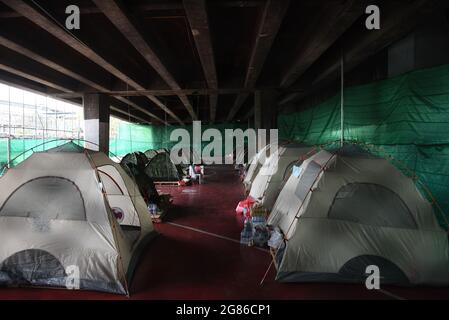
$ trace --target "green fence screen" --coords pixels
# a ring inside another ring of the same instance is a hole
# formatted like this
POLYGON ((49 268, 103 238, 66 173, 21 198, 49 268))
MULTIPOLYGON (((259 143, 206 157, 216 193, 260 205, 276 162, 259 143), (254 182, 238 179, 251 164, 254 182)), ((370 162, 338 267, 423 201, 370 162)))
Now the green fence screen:
MULTIPOLYGON (((165 148, 169 149, 175 145, 178 141, 170 141, 170 136, 173 130, 182 128, 187 130, 192 138, 193 134, 191 125, 183 126, 169 126, 141 125, 131 124, 127 122, 120 122, 115 137, 111 137, 110 144, 110 152, 118 156, 123 156, 132 151, 141 151, 143 152, 149 149, 154 149, 165 148)), ((221 133, 222 137, 225 137, 225 129, 239 129, 246 130, 248 126, 236 124, 216 124, 212 125, 201 125, 202 132, 208 129, 216 129, 221 133)), ((210 142, 202 142, 202 148, 209 143, 210 142)))
MULTIPOLYGON (((404 75, 370 84, 346 88, 344 92, 344 133, 345 141, 362 144, 374 153, 393 158, 393 162, 406 173, 415 175, 421 183, 428 187, 445 214, 439 214, 440 221, 448 229, 447 220, 449 216, 449 64, 439 67, 415 71, 404 75)), ((300 141, 313 145, 323 145, 334 144, 340 140, 341 129, 340 104, 340 94, 312 108, 292 114, 282 114, 278 117, 279 139, 300 141)))
MULTIPOLYGON (((115 131, 110 140, 110 154, 120 157, 134 151, 144 151, 151 149, 170 148, 175 145, 178 141, 170 141, 170 135, 173 130, 182 128, 187 130, 192 137, 192 126, 172 126, 168 127, 156 125, 138 125, 122 121, 118 121, 118 127, 115 131)), ((10 155, 12 162, 12 166, 24 160, 31 155, 33 151, 42 151, 62 144, 70 140, 40 139, 10 138, 10 155)), ((207 129, 213 128, 218 130, 224 138, 225 129, 235 129, 239 128, 246 131, 246 126, 238 124, 216 124, 214 125, 201 125, 202 132, 207 129)), ((1 168, 8 162, 8 139, 4 138, 0 138, 0 168, 1 168)), ((202 142, 203 147, 210 142, 202 142)), ((80 144, 83 145, 82 139, 80 144)), ((2 171, 0 170, 0 176, 2 171)))
MULTIPOLYGON (((33 153, 32 147, 35 151, 41 151, 49 149, 60 145, 68 140, 43 139, 29 139, 11 138, 9 144, 10 142, 10 158, 13 166, 24 160, 33 153)), ((0 169, 8 162, 8 139, 4 138, 0 138, 0 169)), ((1 175, 1 169, 0 172, 1 175)))

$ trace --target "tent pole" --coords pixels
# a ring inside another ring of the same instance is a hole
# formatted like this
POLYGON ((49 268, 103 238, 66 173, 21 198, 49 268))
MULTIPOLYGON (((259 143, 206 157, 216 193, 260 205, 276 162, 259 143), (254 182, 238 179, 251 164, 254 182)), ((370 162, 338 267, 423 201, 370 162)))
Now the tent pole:
POLYGON ((10 168, 11 156, 11 141, 10 143, 11 135, 11 92, 10 94, 11 88, 12 87, 8 86, 8 128, 7 147, 7 168, 10 168))
POLYGON ((344 141, 344 55, 342 50, 341 59, 341 99, 340 103, 341 123, 341 142, 340 140, 341 147, 343 147, 344 141))
POLYGON ((272 266, 274 262, 274 261, 272 258, 271 261, 261 281, 259 284, 259 286, 262 286, 272 266))
POLYGON ((10 168, 11 156, 11 148, 10 141, 10 137, 8 134, 7 141, 7 168, 10 168))

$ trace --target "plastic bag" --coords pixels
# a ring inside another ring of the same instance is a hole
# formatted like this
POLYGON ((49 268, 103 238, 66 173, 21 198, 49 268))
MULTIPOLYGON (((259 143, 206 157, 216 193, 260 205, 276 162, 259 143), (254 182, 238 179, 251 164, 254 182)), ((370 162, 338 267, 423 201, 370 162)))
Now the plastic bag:
POLYGON ((255 202, 255 199, 251 198, 253 197, 249 197, 244 200, 240 201, 237 206, 236 211, 237 214, 245 214, 243 215, 248 216, 250 215, 251 207, 255 202))
POLYGON ((151 203, 149 204, 148 205, 148 210, 151 216, 152 215, 156 215, 158 212, 158 206, 155 204, 151 203))
POLYGON ((255 224, 253 230, 253 241, 254 245, 261 247, 265 247, 267 244, 268 239, 269 241, 270 235, 269 237, 269 232, 265 224, 266 223, 258 223, 260 224, 255 224))
POLYGON ((276 227, 271 234, 270 238, 268 241, 268 246, 272 248, 277 250, 277 249, 281 248, 284 242, 284 238, 283 235, 278 227, 276 227))

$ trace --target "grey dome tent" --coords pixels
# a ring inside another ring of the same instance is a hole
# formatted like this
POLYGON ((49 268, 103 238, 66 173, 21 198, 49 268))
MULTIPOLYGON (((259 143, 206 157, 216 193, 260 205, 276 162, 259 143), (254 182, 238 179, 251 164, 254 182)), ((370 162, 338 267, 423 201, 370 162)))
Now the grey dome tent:
POLYGON ((271 210, 281 189, 282 185, 288 178, 292 170, 294 164, 298 165, 302 162, 303 158, 308 156, 315 149, 312 147, 308 147, 298 144, 285 144, 287 145, 279 146, 278 151, 273 153, 267 158, 254 179, 251 185, 249 196, 269 210, 271 210))
POLYGON ((252 183, 256 177, 259 171, 265 162, 266 159, 269 155, 270 149, 270 145, 268 144, 263 148, 255 155, 248 162, 248 168, 246 171, 245 176, 243 182, 245 189, 248 192, 251 188, 252 183))
POLYGON ((280 229, 286 241, 276 245, 277 280, 289 282, 314 282, 319 281, 342 282, 362 282, 365 278, 365 268, 369 265, 377 265, 380 269, 381 283, 392 283, 402 285, 416 284, 447 285, 449 282, 448 235, 438 224, 432 206, 420 193, 412 180, 404 175, 386 160, 362 153, 332 152, 322 150, 304 161, 300 167, 289 178, 278 197, 267 223, 280 229))
POLYGON ((155 234, 145 203, 132 179, 124 172, 120 165, 110 160, 104 153, 91 151, 70 143, 44 152, 36 152, 15 167, 8 169, 0 179, 0 271, 0 285, 5 285, 65 287, 67 280, 67 269, 74 266, 79 269, 80 289, 85 289, 127 294, 138 255, 143 247, 155 234))
MULTIPOLYGON (((268 144, 260 150, 254 155, 253 155, 251 159, 248 159, 248 162, 244 176, 243 182, 246 192, 250 191, 254 180, 265 163, 265 162, 272 152, 275 152, 274 147, 270 146, 270 144, 268 144)), ((278 144, 277 148, 287 145, 291 143, 288 141, 283 141, 278 144)), ((248 158, 248 155, 245 156, 248 158)))

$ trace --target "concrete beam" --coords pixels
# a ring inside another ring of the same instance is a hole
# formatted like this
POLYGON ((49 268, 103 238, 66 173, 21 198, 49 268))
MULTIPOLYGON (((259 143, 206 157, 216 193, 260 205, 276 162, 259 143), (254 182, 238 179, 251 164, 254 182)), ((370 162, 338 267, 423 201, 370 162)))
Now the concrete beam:
MULTIPOLYGON (((205 0, 184 0, 183 2, 184 6, 191 30, 201 62, 204 74, 208 87, 212 89, 217 89, 217 76, 214 55, 211 39, 207 10, 205 0)), ((210 117, 212 124, 215 120, 216 116, 216 109, 218 96, 215 94, 209 95, 210 117)))
MULTIPOLYGON (((129 86, 138 90, 145 90, 144 86, 138 83, 126 74, 107 61, 91 48, 85 45, 68 33, 57 24, 49 18, 24 1, 20 0, 0 0, 0 1, 43 29, 44 30, 70 47, 121 80, 128 84, 129 86)), ((170 116, 181 124, 185 124, 180 119, 155 96, 147 95, 146 97, 166 112, 170 116)))
MULTIPOLYGON (((115 0, 92 0, 95 4, 106 16, 111 22, 135 48, 161 77, 172 89, 177 90, 181 89, 181 88, 172 75, 156 54, 154 49, 149 45, 124 11, 121 5, 115 0)), ((178 97, 184 105, 191 116, 193 120, 197 120, 197 116, 193 109, 187 96, 179 93, 178 97)))
MULTIPOLYGON (((250 88, 254 87, 261 72, 270 51, 275 38, 280 28, 281 24, 289 5, 289 0, 267 0, 264 9, 255 40, 248 67, 246 74, 244 86, 246 88, 250 88)), ((227 117, 227 121, 231 121, 235 116, 247 98, 249 94, 239 94, 237 97, 233 106, 229 112, 227 117)))

